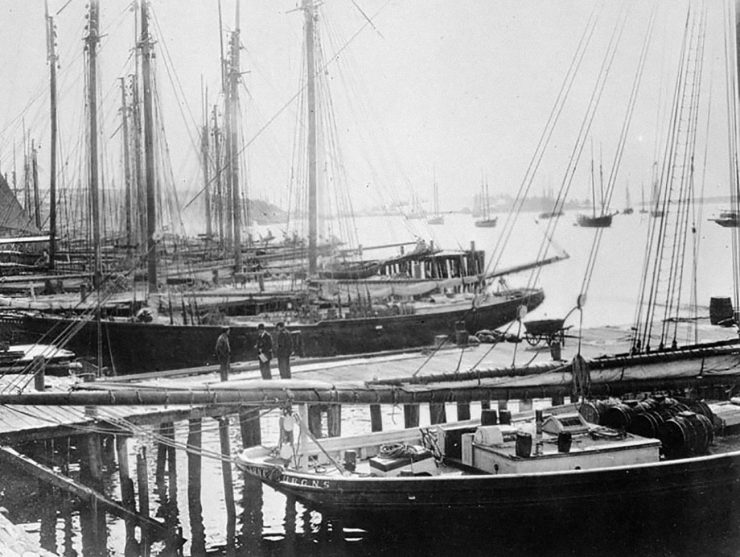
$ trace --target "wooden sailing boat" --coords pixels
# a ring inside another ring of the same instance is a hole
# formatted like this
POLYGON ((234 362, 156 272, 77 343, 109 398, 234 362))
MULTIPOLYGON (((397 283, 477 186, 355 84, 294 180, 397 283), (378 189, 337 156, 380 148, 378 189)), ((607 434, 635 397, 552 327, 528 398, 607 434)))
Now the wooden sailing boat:
POLYGON ((633 214, 634 210, 631 203, 629 187, 627 184, 625 191, 626 193, 626 202, 625 207, 622 211, 622 214, 627 215, 633 214))
POLYGON ((444 217, 439 211, 439 198, 438 185, 436 179, 436 172, 433 181, 433 199, 434 204, 433 209, 434 213, 431 217, 427 218, 427 224, 432 225, 440 225, 444 224, 444 217))
POLYGON ((483 218, 475 221, 475 226, 483 228, 492 228, 496 226, 498 219, 491 216, 490 197, 488 186, 488 181, 482 179, 481 184, 481 193, 483 212, 483 218))
POLYGON ((590 216, 582 214, 577 214, 577 223, 579 227, 596 228, 606 228, 611 226, 613 215, 605 213, 605 202, 603 184, 603 168, 600 163, 600 194, 599 213, 597 216, 594 163, 592 155, 591 166, 591 185, 592 213, 590 216))
MULTIPOLYGON (((305 294, 300 302, 292 300, 273 321, 286 321, 292 332, 300 338, 300 353, 306 356, 322 356, 359 353, 431 345, 437 336, 454 334, 456 324, 463 324, 471 334, 482 328, 493 329, 516 319, 522 306, 531 311, 542 303, 545 293, 539 288, 506 289, 498 292, 477 294, 474 312, 469 298, 454 298, 445 303, 424 304, 416 302, 379 306, 367 299, 366 288, 363 284, 353 296, 358 309, 327 306, 326 300, 317 304, 305 294)), ((73 326, 81 330, 68 342, 68 347, 79 354, 102 353, 106 362, 118 373, 151 371, 201 365, 213 362, 215 341, 220 332, 219 325, 179 324, 171 322, 135 322, 112 318, 99 322, 102 335, 98 336, 98 327, 88 322, 46 315, 30 315, 23 319, 26 333, 33 340, 52 337, 59 331, 73 326)), ((308 188, 309 221, 307 275, 312 280, 320 279, 318 231, 317 127, 316 104, 318 63, 314 55, 316 8, 312 0, 303 2, 306 62, 307 128, 308 188)), ((229 174, 229 198, 234 209, 230 229, 236 270, 242 269, 240 231, 240 200, 237 157, 240 150, 234 124, 239 78, 239 6, 237 1, 237 23, 231 38, 227 85, 227 120, 232 126, 224 133, 231 138, 226 145, 229 174)), ((232 321, 232 360, 248 360, 256 358, 257 319, 252 315, 232 321)), ((486 266, 475 250, 470 264, 460 270, 454 288, 458 291, 473 292, 485 287, 487 279, 481 275, 486 266)), ((147 273, 150 292, 157 293, 154 216, 152 212, 148 232, 149 259, 147 273)), ((414 272, 417 260, 422 269, 428 266, 430 274, 423 279, 432 282, 443 279, 436 266, 424 261, 425 252, 409 254, 409 260, 398 262, 399 267, 414 272)), ((151 38, 148 33, 147 2, 142 2, 142 47, 144 62, 151 56, 151 38)), ((152 300, 153 309, 167 309, 161 298, 152 300)), ((147 196, 147 217, 153 209, 154 199, 147 196)), ((147 155, 147 184, 153 182, 147 155)), ((145 101, 145 122, 152 115, 145 101)), ((152 88, 144 80, 144 95, 152 88)), ((146 140, 146 149, 151 152, 151 139, 146 140)))

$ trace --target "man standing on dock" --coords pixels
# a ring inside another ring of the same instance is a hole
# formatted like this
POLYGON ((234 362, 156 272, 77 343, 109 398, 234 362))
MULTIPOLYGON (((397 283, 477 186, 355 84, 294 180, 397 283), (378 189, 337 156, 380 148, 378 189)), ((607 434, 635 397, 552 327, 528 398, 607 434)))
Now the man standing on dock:
POLYGON ((279 371, 281 379, 291 379, 290 362, 290 357, 293 351, 292 335, 285 327, 284 322, 280 322, 275 326, 277 327, 276 344, 276 351, 279 371))
POLYGON ((222 327, 222 331, 217 340, 215 350, 217 358, 220 364, 220 375, 221 381, 226 381, 228 378, 230 370, 230 353, 229 332, 230 330, 228 326, 222 327))
POLYGON ((265 329, 264 323, 260 323, 258 326, 258 339, 255 347, 257 350, 261 375, 263 379, 271 379, 270 361, 272 357, 272 339, 269 333, 265 329))

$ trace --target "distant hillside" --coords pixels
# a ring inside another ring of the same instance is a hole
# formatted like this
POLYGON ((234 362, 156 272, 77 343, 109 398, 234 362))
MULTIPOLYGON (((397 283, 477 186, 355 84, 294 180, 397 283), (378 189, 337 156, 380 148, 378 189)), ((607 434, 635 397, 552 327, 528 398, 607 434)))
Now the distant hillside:
POLYGON ((288 219, 288 215, 286 211, 272 204, 262 200, 254 199, 248 200, 249 206, 249 216, 252 221, 258 224, 268 224, 285 223, 288 219))

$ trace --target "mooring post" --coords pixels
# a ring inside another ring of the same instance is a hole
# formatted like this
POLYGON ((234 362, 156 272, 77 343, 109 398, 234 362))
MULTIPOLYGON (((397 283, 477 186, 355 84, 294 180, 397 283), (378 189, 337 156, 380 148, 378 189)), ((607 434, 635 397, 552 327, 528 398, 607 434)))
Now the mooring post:
MULTIPOLYGON (((103 486, 101 436, 97 433, 89 433, 82 437, 80 445, 81 451, 80 472, 82 482, 99 493, 103 493, 103 486)), ((84 547, 88 553, 94 554, 106 546, 107 530, 104 509, 100 508, 96 500, 92 500, 81 509, 80 520, 84 547)))
POLYGON ((457 402, 457 419, 461 421, 464 420, 468 420, 471 418, 470 403, 468 402, 457 402))
POLYGON ((439 403, 429 402, 430 416, 430 423, 433 424, 446 423, 447 419, 446 414, 445 403, 439 403))
POLYGON ((232 520, 235 516, 234 485, 232 477, 232 470, 231 453, 229 431, 229 418, 226 416, 218 417, 221 452, 223 481, 226 510, 228 519, 232 520))
POLYGON ((34 357, 32 363, 34 374, 34 390, 43 392, 45 389, 45 381, 46 359, 41 355, 34 357))
MULTIPOLYGON (((122 435, 115 435, 115 445, 118 463, 119 477, 121 489, 121 500, 124 506, 134 513, 136 512, 135 503, 134 486, 133 481, 130 476, 129 461, 127 447, 127 437, 122 435)), ((135 522, 132 516, 125 520, 126 535, 127 543, 135 538, 135 522)))
POLYGON ((308 426, 310 431, 315 437, 320 438, 322 435, 322 406, 313 404, 308 406, 308 426))
POLYGON ((191 541, 191 555, 205 555, 205 532, 203 522, 201 498, 201 462, 202 422, 201 418, 191 418, 188 423, 187 455, 188 459, 188 505, 192 540, 191 541))
POLYGON ((331 404, 327 406, 327 428, 329 437, 337 437, 341 436, 341 410, 342 408, 340 404, 331 404))
MULTIPOLYGON (((57 549, 56 538, 56 526, 57 518, 56 514, 57 504, 54 486, 39 479, 38 481, 41 506, 40 511, 39 536, 39 545, 44 549, 56 553, 57 549)), ((43 458, 42 462, 51 468, 54 466, 54 440, 40 441, 41 448, 43 451, 43 458)))
MULTIPOLYGON (((148 473, 146 447, 141 446, 137 452, 137 479, 139 498, 139 513, 144 517, 149 517, 150 508, 149 507, 149 496, 148 473)), ((141 531, 141 548, 148 553, 149 543, 149 537, 147 528, 143 523, 140 525, 141 531)))
POLYGON ((406 404, 403 406, 404 414, 404 427, 408 429, 409 428, 414 428, 419 426, 419 404, 406 404))
MULTIPOLYGON (((162 486, 164 483, 164 477, 168 453, 166 444, 161 441, 158 441, 157 446, 156 475, 155 475, 157 486, 162 486)), ((169 438, 170 432, 173 426, 172 422, 162 422, 159 427, 159 436, 163 438, 169 438)))
POLYGON ((378 432, 383 430, 382 421, 381 405, 377 404, 371 404, 370 407, 371 429, 372 432, 378 432))
POLYGON ((261 430, 260 409, 248 409, 239 411, 239 420, 242 438, 242 444, 244 448, 256 446, 261 444, 261 430))

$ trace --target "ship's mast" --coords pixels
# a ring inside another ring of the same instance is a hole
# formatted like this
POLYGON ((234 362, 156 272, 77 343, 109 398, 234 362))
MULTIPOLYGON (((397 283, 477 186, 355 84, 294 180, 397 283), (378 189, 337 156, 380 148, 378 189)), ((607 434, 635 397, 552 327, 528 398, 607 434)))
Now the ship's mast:
POLYGON ((121 108, 123 141, 124 172, 125 188, 125 230, 127 247, 132 245, 132 183, 130 159, 129 132, 129 109, 127 101, 125 78, 120 78, 121 94, 121 98, 122 104, 121 108))
POLYGON ((141 36, 139 45, 142 55, 142 72, 144 115, 144 142, 146 189, 146 197, 147 269, 149 292, 154 293, 158 292, 157 277, 157 259, 155 234, 156 230, 156 194, 153 141, 153 109, 151 75, 152 42, 149 35, 148 20, 148 0, 141 0, 141 36))
POLYGON ((222 180, 221 141, 221 132, 219 128, 218 121, 217 106, 215 104, 212 110, 212 117, 214 153, 216 178, 216 206, 217 220, 219 235, 219 247, 223 249, 225 240, 224 225, 224 197, 222 180))
POLYGON ((228 132, 228 143, 227 148, 230 172, 231 196, 231 204, 233 228, 234 267, 236 272, 241 272, 242 265, 241 242, 241 199, 239 183, 238 115, 238 105, 239 99, 238 88, 240 76, 240 31, 239 27, 240 11, 239 0, 236 1, 235 28, 230 37, 230 57, 228 77, 228 110, 227 114, 229 127, 228 132))
POLYGON ((205 206, 206 230, 206 235, 209 242, 212 238, 211 201, 209 166, 209 135, 210 131, 208 122, 207 97, 207 92, 203 91, 203 107, 202 111, 203 123, 201 137, 201 144, 202 166, 204 184, 205 206))
POLYGON ((45 3, 45 9, 48 62, 50 70, 50 111, 51 125, 50 150, 49 217, 49 270, 53 270, 55 265, 56 247, 56 214, 57 210, 56 201, 57 135, 57 93, 56 74, 58 59, 56 52, 55 29, 54 19, 49 15, 48 0, 45 3))
POLYGON ((91 0, 89 8, 88 33, 86 40, 86 45, 88 56, 88 78, 87 88, 89 119, 89 184, 91 204, 93 235, 94 264, 93 285, 96 289, 100 286, 102 277, 101 266, 101 240, 98 171, 98 157, 97 102, 97 64, 96 60, 97 54, 97 47, 99 40, 99 0, 91 0))
POLYGON ((317 271, 317 249, 318 215, 317 168, 316 131, 316 95, 315 76, 314 35, 315 12, 313 0, 304 0, 305 28, 307 80, 308 132, 307 138, 308 142, 307 148, 308 164, 308 211, 309 215, 308 260, 308 276, 314 276, 317 271))

